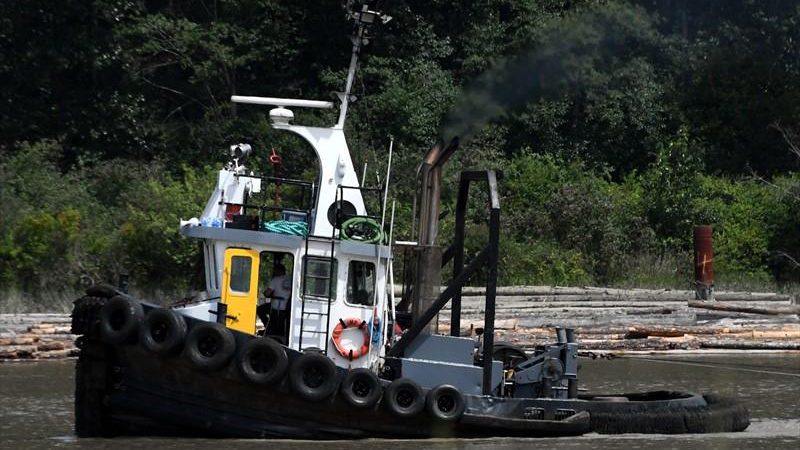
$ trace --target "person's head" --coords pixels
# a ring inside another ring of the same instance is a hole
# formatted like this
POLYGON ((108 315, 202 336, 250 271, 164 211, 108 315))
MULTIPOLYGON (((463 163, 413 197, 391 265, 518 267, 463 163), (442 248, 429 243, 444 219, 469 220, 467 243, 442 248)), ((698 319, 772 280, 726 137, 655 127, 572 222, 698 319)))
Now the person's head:
POLYGON ((274 267, 273 276, 281 276, 286 274, 286 268, 281 264, 276 264, 274 267))

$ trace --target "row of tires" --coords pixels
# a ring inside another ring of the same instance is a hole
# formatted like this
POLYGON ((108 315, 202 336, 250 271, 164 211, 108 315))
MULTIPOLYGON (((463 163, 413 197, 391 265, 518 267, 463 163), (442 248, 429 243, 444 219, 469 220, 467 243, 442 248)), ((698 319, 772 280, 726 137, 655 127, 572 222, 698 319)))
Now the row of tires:
POLYGON ((213 371, 221 369, 234 359, 242 377, 250 382, 263 385, 281 383, 286 376, 291 390, 304 400, 321 401, 330 398, 338 390, 345 401, 356 408, 371 408, 380 402, 394 415, 404 418, 414 417, 426 409, 433 418, 443 421, 456 421, 464 414, 465 402, 462 393, 452 385, 440 385, 425 393, 418 383, 408 378, 400 378, 393 381, 385 388, 377 376, 370 370, 363 368, 351 369, 340 381, 335 364, 323 354, 316 352, 307 352, 296 358, 290 365, 286 349, 271 338, 248 339, 237 354, 236 341, 232 332, 221 324, 208 322, 197 323, 189 331, 185 317, 170 309, 156 308, 145 314, 141 304, 125 296, 118 295, 110 299, 101 311, 99 327, 102 339, 109 344, 122 345, 138 342, 147 351, 160 356, 174 356, 182 352, 194 367, 203 371, 213 371))

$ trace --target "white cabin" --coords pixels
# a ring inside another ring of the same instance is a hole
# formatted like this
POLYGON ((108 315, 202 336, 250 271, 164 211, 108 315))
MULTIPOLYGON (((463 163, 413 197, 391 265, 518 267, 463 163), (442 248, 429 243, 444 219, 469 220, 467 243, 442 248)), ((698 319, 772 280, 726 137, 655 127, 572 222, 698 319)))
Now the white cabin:
MULTIPOLYGON (((233 161, 219 172, 217 183, 200 218, 182 223, 181 235, 203 239, 207 301, 179 308, 182 313, 196 318, 223 323, 230 328, 253 334, 257 330, 256 304, 267 301, 271 303, 270 322, 284 312, 276 312, 275 306, 287 303, 288 329, 274 336, 290 348, 300 351, 311 348, 321 349, 340 367, 363 367, 374 368, 384 349, 388 308, 390 247, 384 237, 373 243, 351 238, 333 225, 351 218, 369 223, 375 229, 383 211, 375 211, 371 217, 365 209, 361 188, 351 159, 341 122, 330 128, 309 127, 291 124, 293 113, 284 106, 328 107, 329 103, 267 98, 233 97, 234 101, 277 105, 270 113, 273 128, 295 133, 307 141, 319 157, 320 171, 317 183, 253 175, 245 166, 250 147, 243 144, 231 147, 233 161), (249 200, 271 184, 303 188, 309 201, 306 209, 295 207, 282 209, 280 204, 252 205, 249 200), (290 292, 289 299, 264 299, 264 295, 278 263, 288 269, 282 286, 290 292), (333 337, 338 325, 342 328, 337 347, 333 337), (357 322, 363 323, 361 329, 351 325, 357 322), (368 349, 364 355, 359 355, 366 345, 368 349), (280 220, 267 220, 278 215, 280 220)), ((267 326, 268 334, 276 328, 267 326)))

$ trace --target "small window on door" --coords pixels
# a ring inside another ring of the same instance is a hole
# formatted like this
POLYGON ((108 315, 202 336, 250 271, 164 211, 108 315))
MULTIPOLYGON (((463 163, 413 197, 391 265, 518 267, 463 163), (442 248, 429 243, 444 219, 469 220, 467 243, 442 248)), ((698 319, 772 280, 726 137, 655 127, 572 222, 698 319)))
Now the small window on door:
POLYGON ((350 261, 348 269, 347 298, 347 302, 351 304, 371 306, 374 305, 375 293, 375 266, 373 263, 364 261, 350 261))
POLYGON ((304 280, 304 296, 308 296, 323 300, 335 300, 336 292, 337 265, 335 259, 308 257, 304 260, 306 265, 304 280))
POLYGON ((233 256, 231 260, 230 285, 229 287, 232 292, 243 294, 249 293, 252 268, 252 258, 245 256, 233 256))

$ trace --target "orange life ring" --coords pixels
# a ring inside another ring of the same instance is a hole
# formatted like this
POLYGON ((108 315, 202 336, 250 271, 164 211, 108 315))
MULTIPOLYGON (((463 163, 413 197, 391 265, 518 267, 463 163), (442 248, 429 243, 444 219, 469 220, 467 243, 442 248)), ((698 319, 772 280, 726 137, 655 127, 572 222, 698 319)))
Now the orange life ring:
POLYGON ((359 318, 349 318, 347 319, 339 319, 339 322, 334 329, 332 333, 332 339, 335 347, 339 354, 351 360, 357 359, 365 355, 369 352, 370 334, 369 326, 367 326, 367 322, 359 318), (352 327, 357 327, 361 329, 363 334, 363 343, 359 349, 345 349, 341 344, 341 338, 344 330, 352 327))

